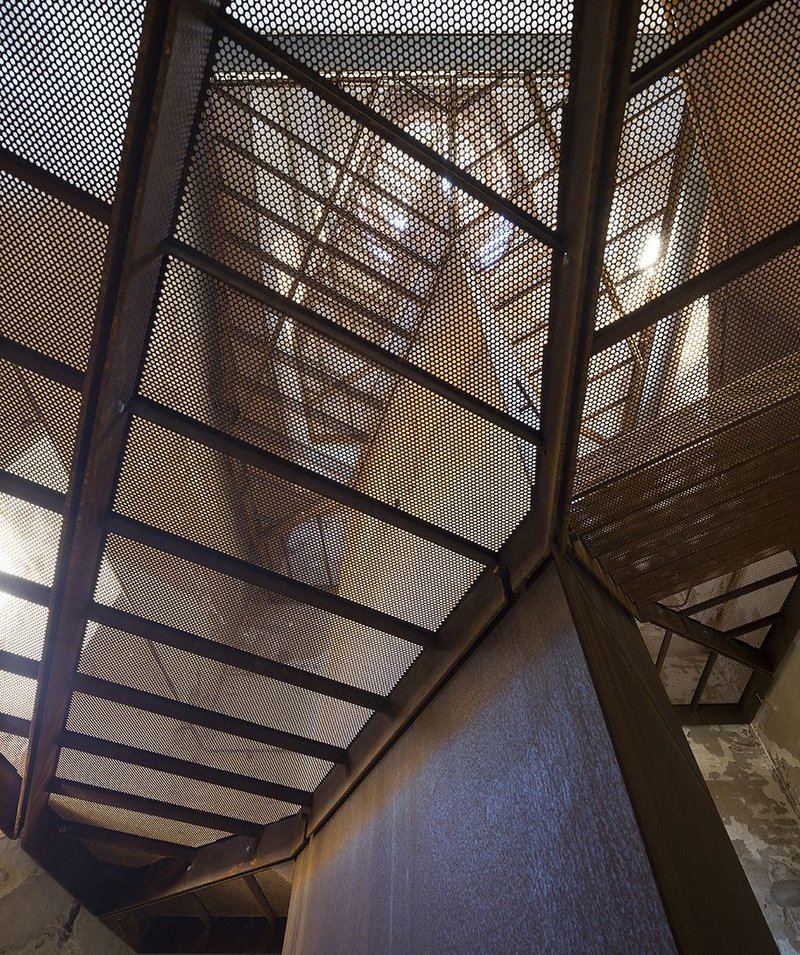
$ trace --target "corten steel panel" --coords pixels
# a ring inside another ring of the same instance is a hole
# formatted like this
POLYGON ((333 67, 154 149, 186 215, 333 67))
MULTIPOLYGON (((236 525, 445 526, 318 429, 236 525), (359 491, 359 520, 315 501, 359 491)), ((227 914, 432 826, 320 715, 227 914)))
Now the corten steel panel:
POLYGON ((746 952, 776 952, 776 946, 677 720, 637 632, 633 619, 570 554, 557 557, 559 574, 625 782, 678 951, 700 955, 716 949, 746 952))
POLYGON ((302 852, 296 866, 286 948, 293 955, 308 952, 346 953, 449 951, 625 951, 672 952, 676 951, 613 749, 558 579, 553 566, 544 571, 376 768, 302 852), (333 923, 325 913, 338 912, 333 923))

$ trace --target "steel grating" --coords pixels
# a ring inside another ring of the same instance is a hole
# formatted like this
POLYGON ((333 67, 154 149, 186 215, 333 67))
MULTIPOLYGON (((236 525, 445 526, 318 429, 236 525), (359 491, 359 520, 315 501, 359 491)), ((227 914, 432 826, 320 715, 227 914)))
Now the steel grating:
POLYGON ((106 559, 114 574, 100 579, 95 599, 104 605, 118 605, 142 617, 308 670, 319 675, 382 694, 388 693, 419 653, 419 647, 381 631, 286 597, 273 596, 260 588, 155 549, 113 535, 107 540, 106 559))
POLYGON ((550 253, 546 246, 453 187, 443 189, 440 177, 317 97, 293 84, 228 39, 223 39, 178 223, 177 237, 237 272, 278 293, 533 427, 537 426, 542 353, 545 346, 549 295, 550 253), (288 193, 282 181, 288 177, 295 185, 288 193))
POLYGON ((110 792, 154 799, 180 807, 205 811, 265 825, 298 811, 295 805, 251 793, 245 798, 240 791, 200 780, 189 780, 177 775, 110 758, 65 748, 61 750, 57 773, 59 779, 100 787, 110 792))
POLYGON ((87 363, 93 322, 97 305, 108 227, 83 213, 0 170, 0 334, 75 368, 84 369, 87 363), (54 307, 58 317, 54 320, 54 307))
POLYGON ((144 0, 125 0, 111 5, 85 0, 74 3, 12 0, 4 11, 0 38, 5 54, 5 75, 16 80, 0 85, 0 145, 105 201, 113 200, 144 11, 144 0))
POLYGON ((660 54, 665 52, 718 15, 723 13, 734 4, 736 0, 681 0, 677 2, 659 3, 652 0, 643 0, 640 11, 636 45, 633 58, 633 69, 640 68, 660 54))
MULTIPOLYGON (((305 792, 312 792, 330 769, 331 763, 309 756, 187 723, 158 714, 76 692, 73 696, 66 730, 176 759, 187 760, 198 765, 258 781, 294 787, 305 792)), ((232 782, 225 776, 228 786, 232 782)))

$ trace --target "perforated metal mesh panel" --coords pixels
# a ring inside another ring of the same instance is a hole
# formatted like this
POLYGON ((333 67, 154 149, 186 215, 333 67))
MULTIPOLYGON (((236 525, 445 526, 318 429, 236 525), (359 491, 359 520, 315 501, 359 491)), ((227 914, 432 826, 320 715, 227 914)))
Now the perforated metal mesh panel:
POLYGON ((52 584, 61 525, 61 516, 51 511, 15 497, 0 493, 0 531, 3 539, 2 570, 48 586, 52 584))
POLYGON ((800 54, 800 12, 794 0, 778 0, 690 60, 680 71, 667 75, 629 101, 605 259, 608 281, 597 308, 597 326, 607 324, 800 218, 800 171, 795 160, 800 139, 797 61, 800 54))
POLYGON ((223 40, 177 229, 178 237, 241 273, 291 299, 530 424, 539 423, 529 397, 538 401, 548 305, 549 249, 451 185, 443 189, 440 177, 308 92, 291 83, 228 40, 223 40))
POLYGON ((47 608, 0 591, 0 650, 9 652, 35 660, 40 660, 48 615, 47 608))
POLYGON ((660 53, 668 49, 732 5, 733 0, 682 0, 662 3, 657 0, 645 0, 641 5, 636 43, 632 65, 634 69, 643 65, 660 53))
POLYGON ((79 823, 194 847, 207 844, 230 834, 188 823, 167 819, 60 795, 50 795, 50 804, 61 817, 70 822, 79 823))
MULTIPOLYGON (((488 422, 324 336, 173 259, 168 266, 143 375, 142 394, 223 431, 488 547, 497 548, 505 541, 529 506, 534 449, 488 422), (442 484, 441 455, 448 457, 447 484, 442 484)), ((489 375, 495 375, 486 355, 481 356, 481 332, 454 328, 451 309, 439 315, 440 326, 431 348, 419 346, 420 354, 446 354, 489 375)), ((528 402, 515 384, 517 408, 528 402)), ((518 345, 536 352, 531 339, 518 345)))
POLYGON ((36 680, 5 671, 0 669, 0 712, 15 717, 28 720, 32 718, 37 685, 36 680))
POLYGON ((284 917, 288 914, 292 884, 276 867, 259 871, 255 876, 259 885, 269 901, 276 915, 284 917))
POLYGON ((213 917, 264 917, 264 911, 246 882, 242 879, 232 879, 200 890, 195 894, 213 917))
POLYGON ((700 700, 700 704, 731 704, 739 701, 746 687, 752 672, 749 668, 731 659, 720 656, 716 661, 700 700))
POLYGON ((106 226, 4 172, 0 174, 0 334, 80 369, 85 369, 98 295, 107 233, 106 226))
POLYGON ((572 5, 564 0, 537 4, 509 3, 503 6, 474 0, 439 8, 390 6, 368 10, 351 5, 286 9, 275 14, 257 3, 246 0, 232 4, 232 15, 314 70, 331 77, 342 88, 492 188, 554 225, 558 173, 551 148, 557 144, 563 90, 549 98, 554 85, 565 87, 564 77, 570 65, 572 5))
POLYGON ((106 558, 114 573, 99 580, 95 600, 113 606, 118 600, 121 607, 140 616, 210 639, 302 667, 308 671, 382 694, 388 693, 419 653, 419 647, 388 634, 285 597, 278 598, 261 589, 190 562, 112 535, 107 541, 106 558))
POLYGON ((481 565, 403 531, 281 480, 151 424, 134 419, 115 500, 116 511, 293 578, 432 629, 438 627, 477 576, 481 565), (153 493, 152 476, 159 474, 158 496, 153 493))
POLYGON ((195 705, 254 723, 346 748, 372 712, 363 708, 194 655, 170 646, 159 645, 135 636, 89 623, 78 671, 116 683, 195 705))
MULTIPOLYGON (((748 534, 749 553, 734 555, 727 566, 733 571, 762 547, 791 544, 797 533, 797 434, 800 333, 790 292, 800 275, 800 252, 792 249, 637 335, 594 355, 586 403, 582 455, 578 462, 575 516, 587 546, 619 583, 638 577, 637 588, 650 587, 643 573, 661 565, 673 565, 691 550, 697 564, 722 554, 748 534), (753 322, 759 329, 759 348, 753 348, 753 322)), ((686 578, 671 577, 662 584, 661 576, 651 589, 662 594, 677 590, 686 578)), ((709 565, 709 576, 726 567, 709 565)))
POLYGON ((20 776, 23 774, 27 757, 28 743, 27 737, 17 736, 17 735, 4 732, 0 732, 0 752, 15 768, 20 776))
POLYGON ((75 692, 67 722, 67 729, 142 749, 265 781, 292 786, 310 792, 314 790, 332 765, 322 760, 190 724, 120 704, 75 692))
POLYGON ((5 420, 0 435, 0 463, 5 471, 61 492, 66 493, 77 427, 80 399, 80 393, 5 361, 0 361, 0 412, 5 420))
POLYGON ((0 86, 0 145, 106 201, 113 199, 145 4, 142 0, 123 0, 110 5, 96 0, 49 3, 42 0, 13 0, 5 7, 0 36, 5 58, 4 73, 15 80, 0 86))
POLYGON ((661 676, 671 703, 678 705, 690 704, 709 654, 707 650, 674 634, 662 667, 661 676))
POLYGON ((232 818, 266 825, 298 811, 295 805, 250 793, 246 795, 239 791, 200 780, 188 780, 180 776, 105 757, 62 748, 57 771, 58 778, 89 784, 113 791, 154 799, 174 805, 214 812, 232 818))

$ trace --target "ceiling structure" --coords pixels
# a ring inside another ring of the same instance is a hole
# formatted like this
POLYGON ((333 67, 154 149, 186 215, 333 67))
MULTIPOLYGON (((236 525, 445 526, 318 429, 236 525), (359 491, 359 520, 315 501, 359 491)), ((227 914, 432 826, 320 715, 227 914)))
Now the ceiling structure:
POLYGON ((5 423, 0 434, 0 822, 42 865, 140 950, 212 950, 221 937, 247 951, 280 949, 293 858, 557 545, 571 547, 635 614, 669 694, 684 721, 751 720, 800 622, 797 479, 800 329, 795 301, 800 240, 800 14, 794 1, 492 4, 465 1, 440 9, 366 9, 343 2, 297 11, 252 1, 81 3, 15 4, 0 29, 6 71, 0 98, 0 397, 5 423))

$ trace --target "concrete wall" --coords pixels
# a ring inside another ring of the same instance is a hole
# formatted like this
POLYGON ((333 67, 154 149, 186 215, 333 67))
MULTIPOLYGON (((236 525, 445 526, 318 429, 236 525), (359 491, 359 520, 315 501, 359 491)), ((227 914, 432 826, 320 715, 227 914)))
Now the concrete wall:
POLYGON ((661 953, 676 951, 575 631, 553 567, 546 571, 303 852, 296 870, 285 949, 287 955, 380 955, 423 953, 661 953))
POLYGON ((116 955, 130 955, 131 949, 94 917, 84 909, 28 856, 21 849, 18 841, 12 841, 0 835, 0 955, 116 955))

